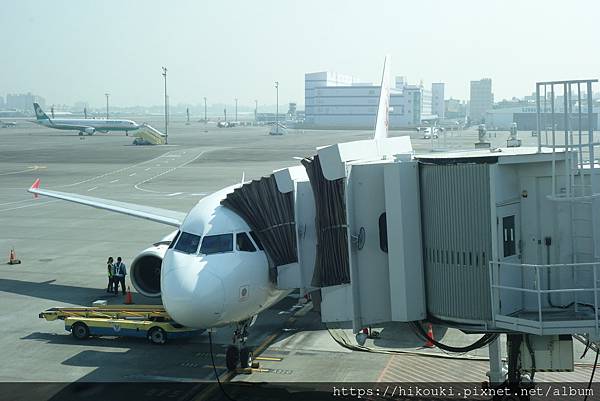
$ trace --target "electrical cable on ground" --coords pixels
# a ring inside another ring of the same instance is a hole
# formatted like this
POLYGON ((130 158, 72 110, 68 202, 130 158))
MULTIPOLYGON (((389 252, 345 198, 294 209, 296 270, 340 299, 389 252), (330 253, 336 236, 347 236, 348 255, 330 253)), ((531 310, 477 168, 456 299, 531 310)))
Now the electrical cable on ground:
POLYGON ((492 342, 498 338, 499 334, 495 333, 491 333, 485 334, 479 339, 473 343, 467 346, 463 347, 457 347, 451 346, 441 343, 430 337, 424 330, 419 323, 411 322, 410 325, 414 332, 421 338, 427 341, 431 341, 434 345, 443 350, 451 352, 455 352, 459 353, 471 351, 481 348, 488 345, 492 342))
MULTIPOLYGON (((597 350, 593 368, 592 371, 588 385, 587 390, 590 390, 592 385, 598 359, 599 353, 600 355, 600 350, 597 350)), ((589 391, 587 391, 585 396, 584 401, 587 401, 589 391)))
POLYGON ((228 394, 223 387, 219 377, 214 359, 213 351, 212 334, 212 333, 209 329, 208 333, 209 337, 210 352, 211 360, 216 379, 219 387, 224 396, 230 401, 237 401, 228 395, 228 394))

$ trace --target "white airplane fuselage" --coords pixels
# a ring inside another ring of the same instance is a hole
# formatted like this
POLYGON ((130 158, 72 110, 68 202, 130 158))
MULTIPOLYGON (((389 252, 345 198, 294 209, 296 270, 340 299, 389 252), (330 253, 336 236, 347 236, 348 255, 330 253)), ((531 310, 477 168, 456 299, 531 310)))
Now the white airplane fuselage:
POLYGON ((36 122, 40 125, 55 129, 66 130, 84 131, 87 127, 91 128, 95 131, 105 132, 114 131, 133 131, 138 129, 139 125, 133 121, 129 120, 120 120, 122 119, 114 120, 92 119, 53 119, 51 120, 37 120, 36 122))
POLYGON ((279 290, 269 278, 269 267, 265 252, 261 250, 250 234, 251 229, 240 216, 220 204, 221 200, 237 186, 232 186, 214 193, 202 199, 198 203, 188 214, 180 228, 180 232, 167 251, 162 262, 161 275, 161 296, 166 310, 178 323, 195 328, 213 328, 243 321, 251 318, 289 294, 290 290, 279 290), (219 235, 232 236, 232 246, 221 252, 203 254, 201 243, 207 238, 214 238, 219 235), (178 250, 178 242, 184 234, 200 237, 197 249, 178 250), (244 235, 252 239, 255 251, 240 251, 236 245, 237 235, 244 235))

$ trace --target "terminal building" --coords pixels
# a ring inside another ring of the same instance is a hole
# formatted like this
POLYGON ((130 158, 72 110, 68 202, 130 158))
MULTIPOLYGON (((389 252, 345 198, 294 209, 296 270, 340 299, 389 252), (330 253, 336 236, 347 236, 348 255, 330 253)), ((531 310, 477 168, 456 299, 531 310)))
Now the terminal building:
MULTIPOLYGON (((305 115, 304 126, 308 128, 339 129, 369 129, 375 126, 378 99, 380 94, 380 86, 362 82, 354 77, 333 72, 305 73, 305 115)), ((432 90, 425 89, 423 85, 408 85, 404 77, 396 77, 395 86, 391 92, 389 121, 391 129, 413 128, 421 125, 426 121, 434 120, 439 117, 434 111, 434 107, 438 110, 444 111, 444 83, 437 83, 432 86, 432 90), (436 102, 434 106, 434 95, 436 102)))
MULTIPOLYGON (((484 120, 487 129, 504 130, 509 130, 512 123, 516 123, 519 130, 530 130, 532 131, 537 129, 537 118, 536 105, 535 101, 520 101, 516 102, 504 102, 504 105, 509 107, 503 107, 503 102, 497 104, 495 108, 486 112, 484 120)), ((581 121, 581 129, 588 130, 588 121, 592 121, 591 122, 593 130, 597 130, 600 125, 599 117, 600 115, 600 105, 596 102, 592 107, 592 119, 588 120, 587 115, 587 104, 582 104, 581 112, 584 117, 581 121)), ((563 102, 563 98, 560 96, 555 100, 554 119, 555 130, 565 130, 565 116, 563 102)), ((541 131, 552 131, 552 112, 547 104, 546 110, 542 106, 540 115, 541 131)), ((579 119, 570 118, 568 122, 570 129, 579 129, 580 122, 579 119)), ((576 103, 571 106, 572 109, 579 109, 576 103)))

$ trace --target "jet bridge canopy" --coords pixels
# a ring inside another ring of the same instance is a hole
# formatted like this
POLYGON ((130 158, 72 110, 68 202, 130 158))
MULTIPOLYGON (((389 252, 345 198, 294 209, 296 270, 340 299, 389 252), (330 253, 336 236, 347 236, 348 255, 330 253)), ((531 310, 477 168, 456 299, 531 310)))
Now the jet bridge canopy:
MULTIPOLYGON (((297 244, 294 209, 294 197, 292 191, 283 193, 278 189, 275 176, 271 175, 242 185, 227 196, 221 203, 241 216, 248 224, 257 236, 262 244, 273 267, 281 266, 297 262, 297 244)), ((271 279, 276 280, 276 270, 271 269, 271 279)))

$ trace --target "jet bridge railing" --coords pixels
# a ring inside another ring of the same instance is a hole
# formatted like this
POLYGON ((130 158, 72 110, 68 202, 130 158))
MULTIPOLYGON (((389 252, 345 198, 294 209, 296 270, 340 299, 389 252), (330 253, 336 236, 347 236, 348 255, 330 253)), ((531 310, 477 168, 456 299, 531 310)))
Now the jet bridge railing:
POLYGON ((600 333, 598 313, 598 283, 600 263, 580 263, 537 265, 490 261, 489 266, 493 325, 499 328, 539 335, 589 333, 597 337, 600 333))

